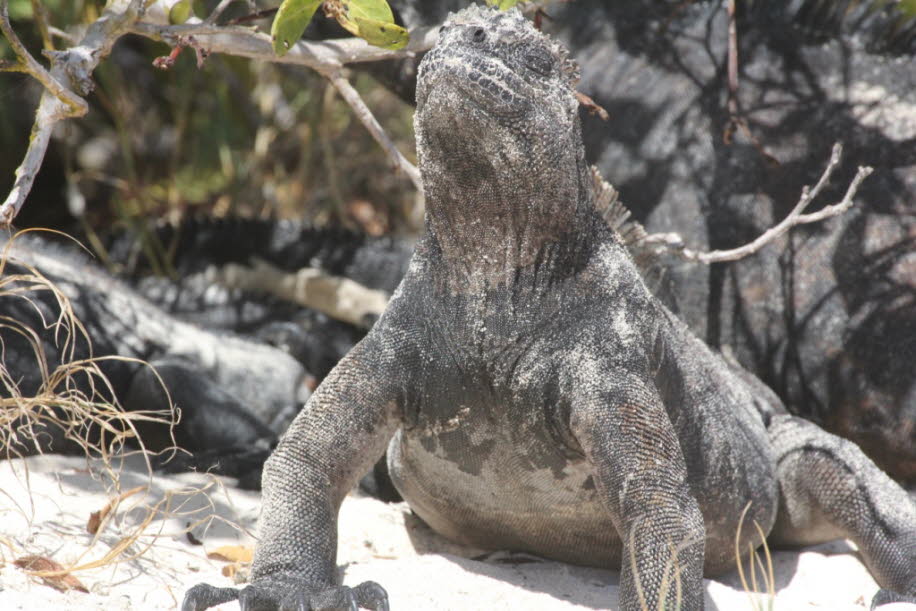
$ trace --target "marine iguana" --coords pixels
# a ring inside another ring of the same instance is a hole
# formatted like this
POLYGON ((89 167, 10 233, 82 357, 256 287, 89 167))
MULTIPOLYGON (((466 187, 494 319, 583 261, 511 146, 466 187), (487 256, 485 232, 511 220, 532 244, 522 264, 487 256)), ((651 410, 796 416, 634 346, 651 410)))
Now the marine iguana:
MULTIPOLYGON (((587 159, 620 191, 623 200, 650 232, 678 232, 693 249, 725 249, 748 243, 786 215, 802 186, 816 181, 835 141, 846 142, 846 158, 835 176, 844 185, 861 163, 876 169, 860 191, 856 209, 822 224, 799 227, 752 258, 708 267, 675 259, 668 261, 666 293, 675 297, 673 310, 714 348, 731 348, 739 362, 773 388, 791 411, 853 441, 895 479, 916 484, 916 338, 916 278, 911 261, 916 254, 916 226, 913 221, 916 198, 916 73, 911 66, 916 47, 916 18, 893 3, 807 0, 737 3, 739 85, 735 99, 756 145, 740 129, 728 144, 728 17, 723 3, 710 1, 633 3, 581 0, 549 6, 542 28, 567 44, 583 72, 577 88, 610 112, 609 122, 582 112, 587 159)), ((403 23, 411 27, 441 23, 448 11, 467 5, 467 0, 391 0, 403 23)), ((369 64, 364 68, 412 103, 415 98, 416 67, 412 59, 393 64, 369 64)))
POLYGON ((187 592, 182 609, 203 609, 238 597, 244 608, 388 609, 383 587, 370 581, 351 588, 335 585, 336 515, 340 502, 359 477, 386 449, 393 482, 416 513, 435 530, 449 538, 483 547, 521 550, 568 562, 621 568, 621 608, 672 608, 697 609, 703 606, 702 578, 733 567, 733 549, 761 542, 748 528, 736 535, 742 510, 776 541, 803 543, 840 537, 854 539, 880 586, 916 600, 916 510, 904 491, 851 444, 793 416, 760 381, 717 356, 649 293, 623 245, 596 211, 572 84, 576 70, 562 48, 529 25, 515 9, 504 14, 473 6, 450 18, 420 68, 415 126, 427 201, 426 228, 403 281, 377 324, 328 376, 293 422, 264 468, 264 500, 250 586, 241 591, 200 584, 187 592))
POLYGON ((799 227, 752 258, 708 267, 672 260, 669 291, 677 297, 679 315, 714 348, 731 347, 738 361, 776 391, 791 411, 857 443, 882 468, 901 481, 916 483, 916 275, 912 263, 916 253, 916 72, 912 67, 916 44, 916 19, 903 16, 890 4, 801 1, 738 3, 739 109, 758 145, 739 130, 730 144, 722 138, 728 127, 727 15, 721 3, 697 2, 676 11, 668 3, 637 4, 579 0, 554 11, 544 28, 575 46, 575 57, 583 67, 580 89, 609 111, 610 121, 583 116, 587 157, 621 193, 621 198, 650 232, 679 232, 694 249, 725 249, 747 243, 785 216, 803 185, 815 182, 834 142, 844 141, 846 153, 827 198, 836 200, 860 163, 875 167, 850 212, 822 224, 799 227))
MULTIPOLYGON (((235 336, 208 331, 170 316, 92 263, 83 253, 31 233, 14 237, 7 252, 9 236, 0 235, 0 251, 7 255, 3 274, 24 274, 0 296, 0 314, 4 321, 16 321, 18 325, 0 324, 0 341, 3 347, 3 365, 23 396, 31 396, 44 384, 41 369, 37 366, 32 345, 16 328, 33 329, 51 370, 66 360, 114 356, 145 360, 156 369, 131 361, 107 359, 98 362, 110 385, 96 388, 110 399, 117 399, 125 409, 139 411, 165 411, 170 406, 163 385, 174 404, 181 409, 181 417, 173 431, 178 446, 203 455, 224 473, 237 476, 259 476, 261 461, 310 394, 302 365, 280 350, 235 336), (63 353, 63 337, 47 323, 56 319, 60 308, 54 295, 28 281, 32 269, 49 279, 66 295, 77 319, 83 324, 89 341, 74 336, 73 352, 63 353)), ((138 426, 146 448, 158 451, 172 445, 171 432, 164 426, 138 426)), ((67 451, 72 449, 66 444, 61 431, 50 430, 39 440, 44 451, 67 451)), ((38 448, 23 446, 19 451, 33 451, 38 448)))

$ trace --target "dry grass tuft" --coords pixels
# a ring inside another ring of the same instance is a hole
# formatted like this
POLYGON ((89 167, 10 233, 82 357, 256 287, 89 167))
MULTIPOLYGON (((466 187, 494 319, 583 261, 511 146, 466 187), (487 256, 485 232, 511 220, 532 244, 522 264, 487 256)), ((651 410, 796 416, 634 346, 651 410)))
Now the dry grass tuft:
POLYGON ((748 503, 742 512, 735 537, 735 558, 740 580, 743 588, 748 595, 752 609, 756 611, 764 608, 752 594, 759 593, 756 573, 759 569, 764 588, 768 597, 765 609, 772 611, 775 598, 775 578, 772 558, 766 540, 766 536, 759 524, 755 520, 754 525, 759 535, 766 562, 766 567, 752 544, 748 542, 747 555, 751 582, 748 584, 742 562, 740 545, 741 529, 752 503, 748 503))
MULTIPOLYGON (((0 253, 0 330, 8 337, 25 338, 41 382, 36 392, 23 392, 14 374, 7 367, 7 347, 0 335, 0 460, 21 458, 30 453, 41 452, 52 435, 56 443, 60 438, 87 457, 87 470, 109 496, 110 501, 87 518, 86 530, 66 534, 87 539, 86 547, 76 560, 64 566, 50 558, 49 551, 29 549, 33 537, 26 533, 11 540, 0 536, 0 565, 9 558, 24 571, 54 588, 86 589, 72 574, 137 559, 152 547, 160 537, 175 537, 175 532, 164 533, 166 519, 177 519, 186 525, 185 533, 220 519, 210 496, 220 484, 214 477, 206 485, 153 492, 150 484, 122 491, 121 478, 125 458, 138 452, 143 456, 147 476, 152 482, 152 469, 136 425, 143 422, 175 426, 178 414, 174 406, 158 412, 126 411, 120 404, 100 365, 104 360, 118 360, 151 366, 143 361, 114 356, 93 357, 87 328, 77 319, 68 296, 36 268, 17 258, 12 247, 21 232, 11 237, 0 253), (12 310, 1 306, 5 300, 22 300, 37 313, 40 329, 1 313, 12 310), (58 363, 52 362, 45 348, 52 340, 58 363), (38 304, 54 303, 55 316, 51 317, 38 304), (139 447, 139 451, 128 448, 128 442, 139 447), (8 272, 14 263, 18 269, 8 272)), ((13 468, 30 494, 26 501, 0 491, 14 510, 24 516, 35 515, 35 501, 29 485, 28 462, 22 461, 13 468)), ((34 524, 28 519, 31 532, 57 528, 50 524, 34 524)))
POLYGON ((0 420, 0 456, 7 458, 21 457, 25 446, 33 445, 40 452, 42 438, 55 429, 61 431, 63 438, 81 448, 85 455, 100 457, 107 465, 112 455, 124 449, 130 439, 143 448, 142 438, 137 434, 136 423, 143 421, 173 426, 177 419, 174 407, 160 412, 125 411, 118 403, 110 383, 100 368, 100 362, 107 360, 119 360, 147 365, 141 361, 117 356, 78 358, 80 342, 84 344, 87 353, 91 354, 91 339, 82 323, 76 318, 69 298, 36 268, 25 262, 16 260, 11 248, 24 231, 11 236, 0 254, 0 301, 18 299, 30 304, 42 322, 42 329, 31 328, 28 323, 0 314, 0 328, 24 338, 31 348, 36 370, 40 372, 42 382, 37 392, 26 394, 20 391, 18 382, 5 365, 6 347, 0 338, 0 420), (38 293, 48 292, 56 303, 57 317, 49 321, 38 304, 38 293), (60 363, 50 363, 43 342, 51 337, 60 355, 60 363), (13 262, 26 272, 7 274, 7 267, 13 262))

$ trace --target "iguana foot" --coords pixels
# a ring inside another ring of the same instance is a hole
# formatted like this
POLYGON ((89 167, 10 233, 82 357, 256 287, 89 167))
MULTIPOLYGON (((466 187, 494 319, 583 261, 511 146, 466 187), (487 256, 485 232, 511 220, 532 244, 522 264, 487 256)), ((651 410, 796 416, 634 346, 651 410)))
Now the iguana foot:
POLYGON ((281 581, 270 581, 248 586, 241 590, 233 588, 219 588, 205 584, 198 584, 188 590, 182 603, 181 611, 200 611, 233 600, 238 600, 242 611, 356 611, 361 608, 376 611, 389 611, 387 592, 376 582, 365 582, 355 587, 335 586, 316 592, 313 587, 300 580, 283 580, 281 581))
POLYGON ((202 583, 194 586, 187 591, 182 602, 181 611, 201 611, 239 598, 239 591, 235 588, 228 587, 224 588, 218 588, 202 583))
POLYGON ((908 595, 882 588, 877 592, 872 600, 870 607, 871 611, 879 611, 881 606, 895 603, 908 603, 912 605, 916 608, 916 596, 908 595))

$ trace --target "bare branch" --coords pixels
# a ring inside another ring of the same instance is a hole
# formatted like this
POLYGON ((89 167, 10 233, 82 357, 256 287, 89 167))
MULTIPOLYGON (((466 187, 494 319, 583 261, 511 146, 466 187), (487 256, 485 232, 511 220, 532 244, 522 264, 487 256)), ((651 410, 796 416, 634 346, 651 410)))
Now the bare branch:
POLYGON ((344 64, 407 57, 431 47, 437 36, 438 28, 423 28, 411 32, 410 42, 405 49, 394 51, 377 48, 358 38, 318 42, 300 41, 291 47, 286 55, 279 57, 274 53, 269 36, 246 27, 214 26, 206 23, 177 26, 170 26, 136 23, 133 32, 179 45, 187 45, 196 49, 274 62, 295 64, 310 67, 329 79, 363 124, 389 157, 395 170, 406 174, 418 191, 422 193, 422 183, 419 172, 396 147, 355 89, 340 71, 344 64))
POLYGON ((0 227, 10 224, 21 208, 30 191, 44 158, 54 126, 58 121, 85 115, 89 106, 81 96, 88 94, 94 86, 91 79, 91 74, 102 58, 108 55, 114 43, 145 11, 149 0, 110 0, 101 16, 88 28, 80 44, 65 51, 44 51, 51 63, 51 70, 47 70, 30 55, 12 29, 7 12, 7 0, 0 0, 0 27, 26 71, 40 81, 45 88, 36 111, 28 149, 22 162, 15 172, 16 178, 12 189, 0 209, 0 227))
POLYGON ((728 56, 727 60, 728 82, 728 100, 727 104, 729 115, 729 122, 726 128, 725 137, 725 143, 729 144, 731 140, 731 135, 739 120, 738 97, 738 57, 735 0, 728 0, 727 4, 728 26, 728 56))
POLYGON ((215 24, 217 20, 225 9, 236 0, 221 0, 221 2, 216 6, 212 12, 204 21, 204 23, 210 25, 215 24))
POLYGON ((685 246, 681 237, 675 233, 651 234, 643 239, 643 245, 657 245, 663 250, 673 251, 681 258, 706 264, 738 260, 758 251, 784 234, 793 227, 816 222, 844 213, 852 206, 854 197, 862 181, 874 170, 870 167, 860 166, 841 201, 813 213, 803 214, 804 210, 810 205, 830 179, 841 158, 842 146, 837 142, 833 148, 831 157, 822 175, 813 188, 805 186, 798 202, 786 218, 751 242, 735 249, 700 252, 689 249, 685 246))
POLYGON ((368 288, 350 279, 332 275, 315 268, 302 268, 295 272, 287 272, 262 260, 255 260, 253 267, 230 264, 220 267, 210 267, 204 274, 208 282, 217 283, 230 288, 259 291, 321 311, 331 317, 363 328, 383 312, 390 296, 385 292, 368 288))
POLYGON ((410 41, 405 48, 398 50, 388 50, 372 46, 358 38, 322 41, 300 41, 293 45, 285 55, 279 57, 274 53, 269 35, 241 26, 217 26, 200 23, 168 26, 142 22, 138 22, 130 28, 133 33, 174 45, 179 38, 192 38, 195 44, 212 52, 278 63, 302 65, 321 71, 331 71, 346 64, 412 57, 416 53, 430 49, 437 39, 438 27, 419 28, 411 32, 410 41))
POLYGON ((49 30, 48 14, 46 9, 40 0, 30 0, 35 22, 39 30, 44 49, 53 50, 54 47, 49 30))
POLYGON ((14 72, 29 73, 25 67, 21 62, 8 60, 0 59, 0 72, 14 72))
POLYGON ((40 81, 46 90, 40 101, 25 158, 17 170, 13 188, 0 208, 0 227, 9 224, 22 207, 43 161, 54 125, 61 120, 85 115, 89 108, 82 96, 93 90, 91 75, 101 59, 107 55, 117 38, 129 31, 174 45, 187 44, 199 52, 209 51, 267 61, 308 66, 328 77, 389 156, 396 168, 405 173, 420 191, 419 172, 394 146, 368 108, 339 70, 344 64, 412 56, 433 46, 437 35, 437 28, 422 28, 412 33, 410 42, 404 50, 392 51, 373 47, 361 39, 318 42, 299 41, 283 58, 274 54, 269 36, 245 27, 217 26, 211 24, 232 1, 222 0, 205 22, 171 25, 138 22, 151 0, 110 0, 101 17, 88 28, 80 44, 61 52, 45 51, 51 62, 51 71, 47 70, 29 54, 12 29, 7 14, 7 0, 0 0, 0 29, 8 39, 18 59, 17 63, 3 62, 0 71, 25 71, 40 81))
POLYGON ((49 26, 48 29, 49 33, 54 37, 59 38, 68 43, 72 45, 77 43, 77 39, 69 33, 53 26, 49 26))
POLYGON ((393 143, 354 87, 342 74, 339 68, 325 75, 337 89, 350 106, 358 118, 386 153, 391 161, 396 171, 405 173, 419 193, 423 191, 422 180, 418 169, 406 159, 393 143))
POLYGON ((8 14, 8 0, 0 0, 0 28, 26 72, 35 78, 49 91, 70 109, 61 109, 68 116, 80 116, 86 113, 88 109, 85 101, 79 96, 75 94, 55 79, 27 50, 12 28, 8 14))

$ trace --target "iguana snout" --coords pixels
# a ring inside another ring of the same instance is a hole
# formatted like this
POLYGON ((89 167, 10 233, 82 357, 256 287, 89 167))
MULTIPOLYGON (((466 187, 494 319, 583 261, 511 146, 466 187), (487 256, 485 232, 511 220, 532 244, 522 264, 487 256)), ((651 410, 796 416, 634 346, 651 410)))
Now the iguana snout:
POLYGON ((439 43, 421 63, 417 95, 417 113, 422 116, 429 101, 450 106, 472 120, 491 115, 497 117, 497 123, 506 124, 505 118, 518 118, 532 111, 544 108, 543 99, 568 101, 568 108, 551 108, 566 116, 569 108, 576 109, 570 86, 576 77, 576 70, 563 48, 534 29, 517 10, 501 13, 473 7, 449 18, 441 30, 439 43))
POLYGON ((455 53, 443 54, 434 50, 430 53, 431 57, 423 64, 425 77, 418 88, 418 113, 422 111, 432 96, 434 103, 463 107, 464 112, 473 115, 504 117, 520 117, 532 108, 530 87, 501 59, 492 53, 490 49, 493 33, 477 24, 460 24, 444 28, 442 35, 448 38, 457 49, 455 53))

